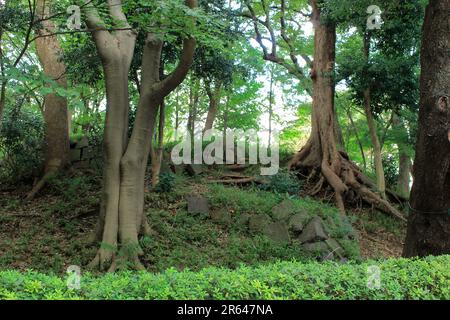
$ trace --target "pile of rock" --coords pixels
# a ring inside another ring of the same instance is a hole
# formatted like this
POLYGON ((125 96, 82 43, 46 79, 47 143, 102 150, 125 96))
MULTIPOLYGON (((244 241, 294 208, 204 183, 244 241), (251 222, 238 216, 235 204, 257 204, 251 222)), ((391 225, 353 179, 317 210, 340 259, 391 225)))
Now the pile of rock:
POLYGON ((71 142, 70 147, 70 160, 73 166, 79 168, 85 168, 89 167, 92 160, 97 159, 101 157, 101 153, 99 148, 90 145, 87 137, 84 137, 77 141, 71 142))
MULTIPOLYGON (((330 237, 326 231, 323 219, 317 214, 311 214, 307 209, 298 209, 291 200, 285 200, 272 208, 272 217, 267 214, 250 214, 244 213, 235 218, 235 223, 248 230, 253 234, 263 234, 275 242, 283 244, 298 243, 304 251, 326 260, 337 259, 342 260, 345 256, 345 252, 337 240, 330 237)), ((208 215, 212 220, 222 224, 231 224, 233 219, 230 212, 225 208, 221 208, 210 212, 209 204, 207 199, 203 197, 188 197, 188 212, 193 213, 200 213, 208 215)))

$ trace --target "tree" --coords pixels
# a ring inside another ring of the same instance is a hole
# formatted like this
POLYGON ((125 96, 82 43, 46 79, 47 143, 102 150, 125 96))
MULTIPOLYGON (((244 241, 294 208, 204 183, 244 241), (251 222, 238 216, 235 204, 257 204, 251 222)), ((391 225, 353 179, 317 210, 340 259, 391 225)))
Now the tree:
MULTIPOLYGON (((107 103, 107 109, 104 136, 104 168, 103 187, 99 226, 97 235, 101 235, 102 244, 90 266, 95 267, 115 269, 118 262, 129 263, 132 268, 143 269, 138 257, 142 252, 138 243, 139 231, 148 227, 143 211, 144 203, 144 178, 158 110, 167 95, 171 93, 185 78, 190 68, 195 51, 196 41, 190 34, 194 28, 195 23, 189 10, 197 7, 197 0, 186 0, 186 7, 181 9, 176 5, 163 8, 176 15, 173 20, 182 25, 183 47, 178 65, 165 79, 160 79, 161 55, 164 43, 164 37, 168 36, 160 26, 159 16, 155 16, 156 21, 152 21, 152 7, 138 9, 151 13, 137 21, 128 19, 124 12, 122 0, 107 0, 108 20, 113 22, 113 31, 108 29, 97 8, 90 1, 86 0, 84 9, 87 24, 92 33, 102 63, 105 76, 107 103), (146 22, 145 41, 142 58, 140 93, 135 119, 130 138, 127 133, 129 109, 128 77, 136 43, 137 31, 130 25, 136 22, 146 22), (122 260, 117 259, 116 251, 118 242, 123 255, 122 260)), ((137 8, 127 7, 129 12, 137 8)))
POLYGON ((23 2, 13 2, 6 0, 0 4, 0 128, 3 114, 6 103, 6 96, 7 86, 12 77, 11 76, 11 71, 14 72, 19 67, 23 57, 25 56, 29 47, 33 40, 32 33, 34 26, 35 28, 36 7, 36 3, 30 1, 24 10, 23 2), (5 53, 3 46, 4 38, 8 32, 20 33, 19 39, 24 41, 15 46, 17 49, 17 55, 13 57, 5 53))
MULTIPOLYGON (((340 27, 346 31, 352 28, 356 28, 356 32, 352 32, 343 42, 337 61, 338 65, 338 80, 345 79, 346 83, 349 88, 356 103, 362 106, 366 117, 373 151, 377 190, 385 198, 386 184, 382 158, 382 152, 385 134, 395 118, 402 122, 400 116, 405 109, 413 110, 416 108, 418 97, 418 77, 416 72, 418 64, 418 44, 420 40, 420 31, 417 26, 421 20, 423 10, 419 0, 406 3, 397 1, 381 1, 377 3, 381 8, 381 16, 384 22, 379 29, 371 30, 367 29, 367 21, 368 17, 366 11, 373 3, 369 0, 349 1, 326 0, 332 18, 339 22, 340 27), (383 117, 383 113, 389 113, 391 121, 387 123, 386 130, 379 130, 379 125, 383 117)), ((401 143, 402 165, 405 159, 405 145, 401 143)), ((392 142, 400 145, 399 141, 392 142)), ((406 174, 402 177, 407 179, 406 174)))
POLYGON ((345 198, 358 196, 379 209, 404 219, 400 212, 385 200, 371 190, 371 183, 341 149, 339 145, 341 134, 334 107, 335 83, 334 74, 336 31, 335 21, 327 16, 323 1, 315 0, 309 1, 313 12, 309 15, 314 28, 314 55, 313 62, 305 53, 301 54, 296 47, 298 41, 292 36, 293 24, 299 15, 308 16, 299 8, 292 3, 284 0, 280 0, 279 6, 273 6, 267 1, 262 0, 260 18, 251 1, 244 1, 248 10, 244 15, 252 19, 257 41, 262 49, 264 58, 284 67, 304 85, 307 92, 311 91, 308 86, 309 82, 297 57, 300 55, 311 69, 312 91, 313 102, 311 120, 311 134, 309 139, 300 151, 294 156, 289 165, 289 169, 299 171, 304 176, 308 176, 308 181, 317 180, 310 193, 315 196, 327 184, 333 188, 337 205, 341 212, 345 212, 345 198), (268 33, 270 47, 264 39, 261 28, 265 29, 268 33), (279 38, 273 26, 273 21, 279 21, 279 38), (271 16, 270 12, 274 8, 278 8, 277 12, 271 16), (283 54, 288 55, 286 59, 283 54))
MULTIPOLYGON (((49 177, 69 163, 69 121, 70 117, 67 105, 67 98, 60 96, 55 92, 50 92, 45 96, 44 101, 45 141, 44 177, 36 184, 32 191, 28 194, 27 199, 32 199, 37 192, 43 187, 49 177)), ((55 25, 49 18, 51 1, 41 0, 37 0, 36 6, 37 16, 40 27, 35 38, 36 52, 43 69, 46 76, 55 81, 58 86, 62 88, 67 88, 66 71, 65 63, 61 60, 62 52, 61 47, 57 38, 55 25)))
POLYGON ((450 0, 430 0, 426 10, 423 32, 421 58, 420 98, 419 127, 413 171, 414 180, 410 200, 410 213, 403 255, 407 257, 446 254, 450 253, 450 217, 449 213, 450 203, 450 140, 448 123, 450 119, 450 97, 448 93, 449 86, 450 62, 448 54, 450 50, 450 27, 448 20, 450 13, 450 0))

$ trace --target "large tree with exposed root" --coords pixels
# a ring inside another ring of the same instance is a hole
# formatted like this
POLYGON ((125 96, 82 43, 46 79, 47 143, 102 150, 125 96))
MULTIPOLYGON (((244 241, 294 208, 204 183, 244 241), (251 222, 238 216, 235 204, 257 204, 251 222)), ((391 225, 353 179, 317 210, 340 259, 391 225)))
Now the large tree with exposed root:
POLYGON ((245 0, 246 9, 244 16, 252 20, 257 41, 262 49, 264 59, 280 65, 307 87, 312 82, 312 89, 306 89, 312 95, 311 135, 307 142, 290 162, 289 169, 298 171, 310 181, 315 181, 309 194, 318 194, 327 184, 333 188, 337 205, 341 212, 345 213, 345 200, 360 197, 366 202, 381 210, 404 220, 403 216, 399 211, 372 189, 374 185, 349 158, 347 154, 339 148, 340 130, 334 107, 335 84, 334 79, 334 71, 336 36, 336 27, 334 23, 324 18, 319 0, 311 0, 310 5, 313 11, 309 14, 304 12, 299 8, 289 8, 290 3, 285 0, 279 0, 275 6, 270 1, 262 0, 257 2, 245 0), (314 27, 314 55, 312 60, 305 54, 297 51, 295 38, 289 36, 289 30, 293 29, 292 21, 300 20, 301 15, 309 17, 314 27), (298 60, 298 56, 302 56, 310 70, 310 80, 306 75, 298 60), (279 30, 275 31, 274 23, 277 23, 279 30), (279 12, 271 13, 275 7, 279 12), (270 48, 267 43, 265 39, 269 40, 270 48))
MULTIPOLYGON (((99 222, 95 238, 102 244, 90 266, 112 270, 121 265, 137 269, 143 269, 138 257, 142 252, 138 240, 139 233, 149 231, 148 223, 144 216, 144 179, 157 115, 164 98, 174 90, 185 78, 191 66, 196 45, 195 39, 187 32, 182 34, 183 44, 178 65, 168 76, 161 79, 161 54, 164 43, 165 31, 155 20, 154 24, 145 28, 145 42, 142 57, 140 89, 140 95, 136 113, 136 117, 130 138, 128 138, 129 110, 130 106, 129 91, 129 72, 133 57, 138 31, 132 27, 125 14, 121 0, 108 0, 105 5, 109 16, 103 20, 97 9, 90 0, 85 0, 84 11, 88 28, 91 32, 101 59, 105 76, 107 103, 107 107, 104 137, 104 160, 103 187, 99 222), (106 21, 112 21, 112 26, 107 25, 106 21), (118 249, 122 253, 119 260, 118 249)), ((183 20, 185 30, 194 29, 195 22, 187 10, 197 8, 197 0, 185 0, 186 8, 183 20)))

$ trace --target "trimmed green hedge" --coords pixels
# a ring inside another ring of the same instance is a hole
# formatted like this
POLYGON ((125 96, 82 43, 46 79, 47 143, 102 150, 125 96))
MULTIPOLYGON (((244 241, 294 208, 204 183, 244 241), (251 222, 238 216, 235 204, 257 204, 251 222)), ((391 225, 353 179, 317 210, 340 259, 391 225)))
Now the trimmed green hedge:
POLYGON ((420 259, 391 259, 384 261, 370 261, 360 264, 355 263, 339 264, 335 262, 318 263, 280 262, 253 268, 242 266, 235 270, 216 268, 207 268, 198 272, 169 270, 156 274, 144 272, 125 272, 96 276, 84 274, 81 281, 81 291, 68 289, 64 278, 46 275, 32 271, 21 273, 17 271, 0 271, 0 299, 450 299, 450 255, 420 259), (368 267, 377 265, 381 271, 381 288, 368 288, 368 267))

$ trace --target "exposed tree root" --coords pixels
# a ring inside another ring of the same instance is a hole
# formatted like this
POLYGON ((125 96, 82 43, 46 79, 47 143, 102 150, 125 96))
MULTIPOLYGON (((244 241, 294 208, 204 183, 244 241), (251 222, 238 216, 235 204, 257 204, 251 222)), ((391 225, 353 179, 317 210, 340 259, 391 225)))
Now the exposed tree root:
POLYGON ((32 189, 27 195, 25 199, 26 202, 33 200, 38 193, 44 188, 49 179, 58 173, 62 166, 61 165, 62 161, 59 159, 53 159, 49 161, 49 162, 46 166, 45 174, 44 175, 35 185, 32 189))
POLYGON ((47 172, 35 185, 32 189, 27 195, 25 199, 25 201, 32 201, 35 197, 45 186, 47 182, 56 172, 57 171, 49 171, 51 172, 47 172))
MULTIPOLYGON (((138 243, 124 243, 119 249, 116 245, 108 244, 101 244, 93 260, 88 265, 88 269, 112 272, 123 269, 140 270, 145 270, 144 266, 140 261, 139 256, 143 256, 144 252, 138 243)), ((149 236, 155 233, 145 216, 143 216, 141 225, 136 229, 139 229, 139 235, 145 235, 149 236)), ((104 238, 103 236, 98 237, 98 233, 103 231, 103 229, 96 230, 90 237, 88 241, 90 245, 96 244, 104 238)))
POLYGON ((88 264, 88 268, 90 269, 103 271, 108 270, 108 272, 113 272, 115 269, 115 254, 113 250, 109 250, 102 248, 100 248, 97 252, 97 253, 93 260, 88 264))
POLYGON ((231 171, 238 172, 243 171, 249 167, 247 165, 237 164, 232 164, 230 165, 226 165, 225 168, 231 171))
POLYGON ((378 194, 371 190, 372 184, 368 183, 368 178, 364 176, 358 167, 350 161, 345 153, 334 151, 333 148, 324 148, 325 151, 321 157, 318 148, 314 148, 312 143, 308 142, 295 156, 291 161, 288 169, 300 172, 302 176, 307 176, 308 181, 319 172, 319 177, 318 181, 312 188, 309 194, 314 195, 318 194, 328 183, 334 190, 336 203, 341 213, 345 213, 345 201, 358 197, 367 203, 384 212, 402 220, 406 221, 405 217, 392 205, 378 194))

